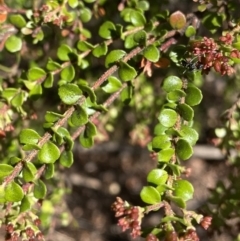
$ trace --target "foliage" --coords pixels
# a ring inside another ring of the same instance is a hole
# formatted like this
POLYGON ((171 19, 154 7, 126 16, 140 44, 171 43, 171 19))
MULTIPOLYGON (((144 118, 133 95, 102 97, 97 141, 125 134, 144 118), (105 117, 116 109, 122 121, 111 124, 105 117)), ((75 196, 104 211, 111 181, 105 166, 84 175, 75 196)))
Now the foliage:
POLYGON ((193 155, 193 147, 197 142, 200 134, 195 128, 196 106, 200 104, 203 98, 201 87, 202 82, 210 72, 214 71, 219 75, 226 76, 227 85, 231 85, 229 75, 234 79, 235 71, 234 65, 240 62, 239 21, 236 17, 238 6, 234 0, 226 1, 205 0, 194 3, 198 8, 196 13, 164 10, 164 1, 130 0, 124 1, 98 0, 64 0, 20 1, 0 2, 0 62, 1 77, 0 124, 1 152, 0 171, 0 197, 1 217, 0 224, 6 226, 6 240, 17 240, 19 236, 23 240, 44 239, 40 226, 40 218, 44 227, 50 226, 48 217, 53 214, 54 200, 62 198, 63 192, 50 193, 48 187, 54 179, 60 168, 70 168, 74 162, 73 153, 74 142, 77 138, 83 147, 88 148, 94 145, 94 141, 99 135, 97 123, 98 116, 106 116, 106 123, 116 123, 126 104, 136 111, 138 122, 132 130, 140 145, 147 146, 157 166, 147 175, 147 185, 143 187, 140 196, 145 205, 141 206, 134 206, 118 197, 112 208, 119 219, 118 223, 124 231, 130 229, 132 238, 141 236, 150 241, 200 240, 195 228, 199 225, 208 230, 213 216, 213 227, 218 230, 227 225, 226 220, 233 215, 238 216, 239 192, 237 184, 239 180, 239 100, 229 109, 224 120, 225 126, 216 130, 217 140, 216 144, 226 151, 236 172, 230 175, 232 185, 227 188, 224 183, 219 183, 219 188, 213 191, 211 202, 220 207, 213 209, 206 207, 204 215, 187 209, 187 201, 193 198, 194 186, 186 179, 187 171, 183 163, 193 155), (159 212, 160 208, 164 213, 161 219, 153 227, 142 229, 141 224, 145 216, 150 212, 159 212), (161 76, 162 82, 155 85, 150 81, 156 72, 161 76), (203 25, 209 31, 199 36, 198 31, 203 25), (112 107, 116 107, 118 115, 113 117, 109 114, 112 107), (151 137, 146 130, 154 125, 151 137), (229 150, 235 150, 235 155, 231 156, 229 150))

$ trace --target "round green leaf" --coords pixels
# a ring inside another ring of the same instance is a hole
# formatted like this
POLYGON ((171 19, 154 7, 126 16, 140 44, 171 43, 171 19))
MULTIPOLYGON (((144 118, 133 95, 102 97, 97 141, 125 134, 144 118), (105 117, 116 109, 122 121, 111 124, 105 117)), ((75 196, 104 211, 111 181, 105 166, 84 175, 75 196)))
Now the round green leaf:
POLYGON ((34 197, 38 199, 42 199, 46 196, 47 190, 46 186, 43 181, 39 179, 39 180, 36 181, 34 185, 34 189, 33 191, 34 197))
POLYGON ((99 30, 99 34, 102 38, 109 39, 111 38, 112 31, 115 31, 116 29, 116 28, 113 22, 109 21, 105 21, 100 27, 99 30))
POLYGON ((175 149, 169 148, 167 149, 161 150, 158 154, 158 161, 161 162, 169 162, 169 161, 172 157, 175 151, 173 150, 175 149))
POLYGON ((175 91, 176 90, 180 90, 182 87, 182 81, 179 77, 175 76, 170 76, 165 79, 164 79, 163 83, 163 87, 161 88, 167 92, 175 91))
POLYGON ((78 0, 68 0, 68 3, 71 8, 76 8, 77 7, 79 3, 78 0))
POLYGON ((190 86, 186 89, 185 93, 186 91, 185 103, 191 106, 199 105, 198 104, 202 101, 202 97, 203 99, 202 93, 200 89, 194 86, 190 86))
POLYGON ((186 94, 183 90, 176 90, 169 92, 167 95, 167 99, 168 101, 177 102, 183 97, 187 95, 186 94))
POLYGON ((71 65, 68 66, 62 70, 60 75, 61 77, 61 79, 66 80, 68 82, 70 82, 74 79, 75 75, 75 70, 73 66, 71 65))
POLYGON ((160 123, 159 123, 155 126, 154 131, 154 135, 157 135, 155 136, 165 134, 165 132, 168 128, 164 126, 160 123))
POLYGON ((137 75, 137 73, 135 69, 128 64, 124 62, 122 62, 121 60, 120 65, 118 72, 119 76, 122 81, 130 81, 134 79, 137 75))
POLYGON ((170 127, 174 126, 177 120, 178 116, 178 115, 174 110, 170 109, 163 109, 160 114, 158 118, 161 124, 166 127, 170 127))
POLYGON ((143 14, 138 11, 133 10, 132 12, 131 10, 130 19, 131 23, 135 26, 142 26, 146 24, 146 20, 143 14))
POLYGON ((73 155, 72 151, 64 151, 61 155, 59 160, 61 165, 68 168, 72 166, 73 162, 74 162, 73 155))
POLYGON ((171 143, 168 136, 166 135, 160 135, 155 137, 154 137, 152 141, 152 146, 153 150, 158 151, 162 149, 166 149, 170 147, 171 145, 171 143))
POLYGON ((148 1, 139 1, 137 4, 138 8, 143 9, 141 10, 145 11, 149 10, 150 4, 148 1))
POLYGON ((61 69, 61 65, 57 62, 52 61, 54 60, 49 59, 47 63, 47 64, 46 68, 51 71, 58 70, 56 69, 61 69))
POLYGON ((31 206, 31 204, 28 197, 26 196, 25 195, 21 202, 20 209, 20 213, 30 210, 31 206))
POLYGON ((52 88, 54 80, 54 76, 52 72, 51 72, 47 74, 47 77, 44 82, 44 87, 47 88, 52 88))
POLYGON ((159 59, 160 55, 159 50, 156 46, 152 45, 150 45, 146 47, 143 52, 143 56, 147 59, 152 62, 157 62, 159 59))
POLYGON ((23 178, 25 181, 26 182, 30 182, 34 180, 35 176, 35 175, 37 172, 37 170, 34 164, 30 162, 27 162, 24 166, 22 173, 23 174, 23 178))
POLYGON ((23 16, 19 14, 12 14, 14 15, 10 15, 9 18, 10 22, 16 27, 18 28, 22 28, 26 26, 26 22, 23 16))
POLYGON ((46 179, 50 179, 54 176, 55 170, 55 165, 50 163, 51 164, 46 165, 44 176, 46 179))
POLYGON ((182 118, 187 121, 192 121, 192 120, 194 116, 194 112, 192 108, 188 105, 184 103, 183 104, 179 104, 178 107, 178 111, 182 118))
POLYGON ((88 148, 92 147, 93 143, 94 145, 94 141, 93 137, 86 137, 84 133, 82 133, 79 138, 80 143, 83 147, 88 148))
POLYGON ((9 183, 5 188, 5 200, 9 202, 17 202, 22 200, 24 196, 24 193, 22 189, 17 183, 13 182, 9 183))
POLYGON ((143 201, 148 204, 155 204, 161 202, 161 198, 160 194, 156 188, 149 186, 145 186, 141 191, 140 196, 142 200, 143 201))
POLYGON ((192 146, 185 140, 181 139, 179 139, 176 145, 176 153, 179 158, 183 160, 187 160, 188 159, 192 156, 193 152, 192 146))
POLYGON ((6 49, 10 52, 13 53, 21 50, 22 46, 22 42, 21 38, 18 37, 14 35, 11 36, 6 40, 5 45, 6 49))
POLYGON ((42 147, 38 154, 38 158, 41 163, 47 163, 45 164, 54 163, 60 156, 60 152, 58 148, 53 142, 49 141, 42 146, 42 147))
POLYGON ((110 64, 114 63, 119 60, 125 56, 126 52, 122 50, 112 50, 106 57, 105 62, 105 66, 108 68, 110 64))
POLYGON ((185 32, 186 37, 191 37, 195 35, 196 33, 196 29, 191 25, 189 26, 188 26, 185 32))
POLYGON ((143 30, 142 30, 138 32, 133 35, 133 38, 134 42, 139 43, 139 44, 144 46, 146 45, 147 37, 147 33, 143 30))
POLYGON ((83 51, 92 50, 94 47, 92 44, 86 41, 80 41, 82 40, 78 41, 77 46, 77 48, 81 51, 83 51))
POLYGON ((80 13, 80 19, 83 20, 81 21, 85 23, 90 21, 92 17, 92 13, 90 9, 85 7, 86 8, 81 9, 79 13, 80 13))
POLYGON ((105 42, 102 43, 98 45, 98 46, 93 49, 92 53, 94 56, 98 58, 107 54, 108 48, 105 42))
POLYGON ((32 67, 34 68, 30 68, 27 75, 28 75, 28 79, 32 81, 35 81, 45 77, 46 76, 46 72, 42 69, 38 67, 32 67))
POLYGON ((147 177, 147 181, 152 184, 158 185, 165 184, 168 178, 168 174, 165 170, 159 169, 154 169, 150 171, 147 177))
POLYGON ((185 201, 187 201, 193 198, 194 189, 191 183, 186 180, 176 180, 173 185, 174 191, 174 195, 177 197, 181 198, 185 201))
POLYGON ((59 93, 60 98, 64 103, 68 105, 72 105, 76 103, 79 99, 81 96, 82 92, 77 85, 73 84, 67 84, 60 86, 60 87, 58 91, 58 95, 59 93))
POLYGON ((5 177, 11 174, 13 170, 13 167, 9 165, 5 164, 0 164, 0 181, 5 177))
POLYGON ((48 122, 53 122, 53 123, 57 121, 61 118, 65 116, 63 115, 58 113, 47 111, 45 115, 45 120, 48 122))
POLYGON ((138 45, 134 40, 134 34, 129 34, 131 35, 126 36, 124 43, 124 47, 127 49, 130 49, 138 45))
POLYGON ((198 132, 192 128, 188 126, 184 125, 182 125, 180 130, 181 138, 187 141, 191 146, 195 145, 199 137, 198 132))
POLYGON ((121 81, 117 78, 113 76, 110 76, 108 79, 108 80, 102 88, 106 93, 113 93, 120 89, 122 85, 121 81))
POLYGON ((170 15, 169 21, 171 26, 173 27, 171 28, 178 29, 182 29, 186 24, 186 18, 184 14, 180 11, 178 11, 174 12, 174 13, 170 15))
POLYGON ((88 121, 88 115, 85 109, 79 106, 78 106, 72 115, 70 119, 71 123, 74 127, 78 127, 83 125, 87 123, 88 121))
POLYGON ((185 209, 186 207, 186 203, 182 198, 174 196, 169 196, 168 198, 175 203, 178 207, 183 208, 185 209))
POLYGON ((37 132, 31 129, 24 129, 20 132, 19 139, 21 144, 37 144, 39 140, 41 137, 37 132))
POLYGON ((73 52, 72 51, 71 47, 67 46, 69 45, 63 44, 58 48, 57 53, 57 55, 59 59, 63 61, 67 61, 70 60, 69 55, 69 54, 73 52))

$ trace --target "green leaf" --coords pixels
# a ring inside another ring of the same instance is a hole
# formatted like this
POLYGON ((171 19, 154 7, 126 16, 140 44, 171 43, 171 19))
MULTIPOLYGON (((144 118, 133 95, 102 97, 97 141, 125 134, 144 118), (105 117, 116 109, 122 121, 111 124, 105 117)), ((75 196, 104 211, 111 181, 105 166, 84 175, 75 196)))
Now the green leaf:
POLYGON ((12 166, 5 164, 0 164, 0 181, 4 179, 3 178, 11 174, 14 168, 12 166))
POLYGON ((198 132, 192 128, 188 126, 184 125, 182 125, 180 130, 181 138, 187 141, 191 146, 195 145, 199 137, 198 132))
POLYGON ((188 121, 192 121, 192 120, 194 116, 194 112, 192 108, 188 105, 184 103, 183 104, 179 104, 177 108, 179 113, 184 120, 188 121))
POLYGON ((87 137, 83 134, 85 133, 81 133, 80 137, 79 138, 80 143, 83 147, 88 148, 92 147, 92 146, 94 143, 94 139, 91 137, 87 137))
POLYGON ((77 48, 81 51, 83 51, 92 50, 94 47, 92 44, 86 41, 79 40, 77 44, 77 48))
POLYGON ((56 62, 51 59, 49 59, 47 63, 47 67, 46 65, 47 70, 54 71, 58 69, 61 69, 61 65, 57 62, 56 62))
POLYGON ((126 52, 122 50, 112 50, 106 57, 105 62, 105 66, 108 68, 110 64, 114 63, 119 60, 123 58, 125 56, 126 52))
POLYGON ((158 118, 161 124, 166 127, 170 127, 174 126, 177 120, 178 116, 178 115, 174 110, 170 109, 163 109, 160 114, 158 118))
POLYGON ((121 81, 117 78, 113 76, 110 76, 105 84, 102 88, 106 93, 113 93, 120 89, 122 86, 122 85, 121 81))
POLYGON ((72 51, 71 47, 67 46, 69 45, 63 44, 58 48, 57 53, 57 55, 59 59, 63 61, 67 61, 70 60, 69 55, 70 53, 71 55, 72 51))
POLYGON ((66 80, 68 82, 70 82, 74 79, 75 75, 75 70, 73 66, 71 65, 68 66, 62 70, 60 75, 61 77, 61 79, 66 80))
POLYGON ((175 151, 173 150, 175 149, 169 148, 167 149, 161 150, 158 154, 158 161, 161 162, 169 162, 173 155, 175 151))
POLYGON ((88 115, 86 111, 83 107, 79 106, 74 107, 76 108, 72 115, 70 119, 71 124, 75 127, 78 127, 84 125, 88 122, 88 115))
POLYGON ((47 77, 44 82, 44 87, 47 88, 52 88, 54 80, 54 77, 53 72, 52 74, 51 72, 47 74, 47 77))
POLYGON ((64 103, 68 105, 72 105, 76 103, 78 101, 81 96, 82 92, 77 85, 73 84, 67 84, 60 86, 60 88, 58 89, 58 93, 60 97, 60 98, 64 103))
POLYGON ((14 53, 21 50, 22 48, 22 42, 21 38, 18 37, 14 35, 11 36, 7 39, 5 43, 5 47, 9 52, 14 53))
POLYGON ((89 121, 86 125, 85 131, 85 135, 89 137, 93 137, 97 134, 97 130, 95 125, 91 122, 89 121))
POLYGON ((195 35, 196 33, 196 29, 191 25, 189 26, 188 26, 185 32, 186 37, 190 37, 189 38, 195 35))
POLYGON ((68 168, 72 166, 73 162, 74 162, 73 155, 72 151, 64 151, 61 155, 59 160, 61 165, 68 168))
POLYGON ((134 34, 129 34, 131 35, 126 36, 124 43, 124 47, 127 49, 130 49, 138 45, 134 40, 134 34))
POLYGON ((174 193, 174 195, 178 197, 184 199, 182 200, 187 201, 193 198, 194 189, 191 183, 186 180, 176 180, 173 185, 174 189, 175 189, 173 193, 174 193))
POLYGON ((51 164, 46 165, 44 176, 46 179, 50 179, 54 176, 55 170, 55 165, 50 163, 51 164))
POLYGON ((29 162, 25 163, 25 164, 22 172, 24 181, 27 182, 32 182, 34 180, 35 176, 35 175, 37 172, 37 170, 34 164, 30 162, 29 162))
POLYGON ((77 7, 79 3, 78 0, 68 0, 68 3, 71 8, 76 8, 77 7))
POLYGON ((37 99, 42 95, 42 86, 38 84, 34 86, 30 91, 29 96, 34 99, 36 100, 37 99))
POLYGON ((81 89, 84 94, 86 93, 90 99, 92 103, 95 103, 96 102, 96 98, 97 98, 93 90, 88 86, 83 84, 79 84, 80 89, 81 89))
POLYGON ((10 182, 5 188, 5 200, 8 202, 18 202, 22 200, 24 196, 24 193, 21 187, 15 182, 10 182))
POLYGON ((158 185, 165 184, 168 178, 168 174, 165 170, 159 169, 154 169, 150 171, 147 177, 147 181, 152 184, 158 185))
POLYGON ((179 77, 175 76, 170 76, 165 79, 164 78, 162 89, 169 93, 170 92, 177 90, 183 89, 182 88, 182 81, 179 77))
POLYGON ((3 185, 0 185, 0 204, 2 204, 6 202, 5 197, 5 189, 3 185))
POLYGON ((22 28, 26 26, 26 22, 23 16, 19 14, 13 14, 9 16, 9 21, 16 27, 21 29, 22 28))
POLYGON ((168 128, 164 126, 160 123, 159 123, 155 126, 154 131, 154 135, 157 135, 155 136, 165 134, 165 132, 168 128))
POLYGON ((92 53, 94 56, 98 58, 107 54, 108 48, 105 42, 102 43, 98 45, 98 46, 93 49, 92 53))
POLYGON ((82 21, 83 22, 85 23, 90 21, 92 17, 92 11, 88 8, 84 7, 86 8, 84 8, 79 11, 79 16, 82 21))
POLYGON ((37 132, 31 129, 24 129, 20 132, 19 139, 21 144, 37 144, 39 140, 41 137, 37 132))
POLYGON ((170 147, 171 145, 171 143, 168 136, 166 135, 160 135, 155 137, 154 137, 152 141, 152 146, 153 150, 158 151, 162 149, 166 149, 170 147))
POLYGON ((21 202, 20 209, 20 213, 25 212, 29 210, 30 210, 31 206, 31 204, 28 197, 26 196, 25 195, 21 202))
POLYGON ((124 62, 120 61, 120 66, 118 72, 119 76, 122 81, 130 81, 134 79, 137 75, 137 73, 135 69, 128 64, 124 62))
POLYGON ((45 117, 45 119, 46 121, 51 123, 52 121, 53 123, 57 121, 61 118, 65 116, 63 115, 58 113, 47 111, 45 117))
POLYGON ((161 198, 160 194, 157 190, 156 188, 149 186, 145 186, 141 191, 140 196, 142 200, 143 201, 148 204, 155 204, 161 202, 161 198))
POLYGON ((134 42, 139 44, 143 46, 147 45, 146 44, 147 38, 147 33, 143 30, 142 30, 138 32, 133 35, 133 38, 134 42))
POLYGON ((178 102, 181 98, 186 96, 186 93, 182 90, 176 90, 169 92, 167 95, 167 100, 170 102, 178 102))
POLYGON ((170 15, 169 21, 171 26, 172 26, 173 29, 177 29, 178 30, 183 28, 186 24, 186 18, 184 14, 180 11, 178 11, 174 12, 174 13, 170 15))
POLYGON ((143 52, 143 56, 148 60, 152 62, 156 62, 158 61, 160 56, 159 49, 157 48, 153 45, 150 45, 146 47, 143 52))
POLYGON ((179 139, 176 145, 176 153, 179 158, 183 160, 187 160, 188 159, 192 156, 193 152, 192 146, 187 141, 183 139, 179 139))
POLYGON ((200 104, 200 101, 201 103, 203 97, 202 94, 201 90, 198 88, 194 86, 190 86, 185 90, 187 91, 185 91, 187 95, 186 96, 185 100, 186 104, 191 105, 189 106, 194 106, 200 104))
POLYGON ((35 81, 46 77, 46 72, 42 69, 38 67, 32 67, 34 68, 30 68, 27 75, 29 80, 31 81, 35 81))
POLYGON ((105 39, 110 39, 112 36, 112 32, 116 30, 116 28, 113 22, 109 21, 106 21, 100 26, 99 31, 100 32, 98 32, 101 37, 105 39))
POLYGON ((123 89, 123 92, 122 90, 120 97, 121 95, 121 101, 125 104, 127 104, 131 101, 133 93, 133 89, 132 85, 131 85, 127 86, 127 87, 123 89))
POLYGON ((22 106, 22 105, 24 101, 24 94, 25 93, 21 92, 19 93, 13 97, 10 103, 15 107, 17 108, 22 106))
POLYGON ((142 26, 146 24, 146 20, 143 14, 138 11, 133 10, 130 15, 130 19, 131 23, 135 26, 142 26))
POLYGON ((42 199, 46 196, 47 190, 46 186, 43 181, 39 179, 39 180, 36 181, 34 185, 34 189, 33 191, 34 197, 38 199, 42 199))
POLYGON ((38 150, 42 149, 36 144, 27 144, 22 147, 22 149, 25 151, 38 150))
POLYGON ((173 197, 172 195, 168 197, 169 199, 175 203, 178 207, 183 208, 185 209, 186 207, 186 203, 182 198, 174 196, 173 197))
POLYGON ((142 11, 146 11, 149 10, 150 6, 150 3, 147 1, 140 1, 137 3, 138 5, 137 4, 138 8, 144 10, 142 11))
POLYGON ((50 163, 54 163, 60 156, 60 152, 58 148, 53 142, 49 141, 42 146, 42 147, 38 154, 38 158, 41 163, 49 164, 50 163))

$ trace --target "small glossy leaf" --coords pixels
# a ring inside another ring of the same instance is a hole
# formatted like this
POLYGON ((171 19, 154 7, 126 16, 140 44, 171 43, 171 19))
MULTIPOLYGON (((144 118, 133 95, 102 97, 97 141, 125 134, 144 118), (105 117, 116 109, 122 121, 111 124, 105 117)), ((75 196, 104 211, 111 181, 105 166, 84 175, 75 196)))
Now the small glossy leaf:
POLYGON ((73 52, 72 51, 71 47, 67 46, 69 45, 63 44, 58 48, 57 53, 57 55, 59 59, 63 61, 67 61, 70 60, 69 55, 69 54, 73 52))
POLYGON ((90 99, 92 103, 95 103, 96 102, 96 98, 97 98, 93 90, 88 86, 83 84, 79 84, 79 86, 83 93, 87 95, 90 99))
POLYGON ((138 45, 138 43, 134 41, 134 34, 129 34, 131 35, 126 36, 124 43, 124 47, 127 49, 130 49, 138 45))
POLYGON ((173 27, 171 28, 178 29, 182 29, 186 24, 186 18, 184 14, 181 11, 177 11, 172 14, 171 15, 169 19, 170 25, 173 27))
POLYGON ((79 16, 82 21, 83 22, 85 23, 90 21, 92 17, 92 11, 88 8, 84 7, 86 8, 82 8, 79 12, 79 16))
POLYGON ((135 26, 142 26, 146 24, 146 20, 143 14, 138 11, 132 11, 130 15, 130 19, 131 23, 135 26))
POLYGON ((181 138, 187 141, 191 146, 195 145, 197 141, 199 136, 197 131, 190 127, 185 125, 182 125, 180 130, 181 138))
POLYGON ((77 85, 73 84, 66 84, 59 87, 58 93, 61 99, 65 104, 72 105, 76 103, 79 99, 81 96, 82 92, 77 85))
POLYGON ((0 180, 1 180, 5 177, 11 174, 13 170, 13 167, 9 165, 5 164, 0 164, 0 180))
POLYGON ((178 207, 182 208, 186 208, 186 203, 182 198, 174 196, 169 196, 168 198, 175 203, 178 207))
POLYGON ((24 96, 23 92, 21 92, 19 93, 13 97, 10 103, 15 107, 17 108, 22 106, 22 105, 24 101, 24 96))
POLYGON ((47 74, 47 77, 44 82, 44 87, 46 88, 50 88, 53 86, 54 78, 53 72, 52 74, 51 72, 47 74))
POLYGON ((28 75, 28 79, 31 81, 35 81, 40 79, 46 77, 46 72, 42 69, 38 67, 32 67, 34 68, 30 68, 27 75, 28 75))
POLYGON ((21 50, 22 46, 22 42, 21 38, 18 37, 14 35, 11 36, 6 40, 5 45, 6 48, 9 52, 14 53, 21 50))
POLYGON ((145 186, 141 191, 140 196, 142 200, 143 201, 148 204, 155 204, 161 202, 161 198, 160 194, 157 190, 157 189, 151 186, 145 186))
POLYGON ((31 206, 31 204, 28 197, 26 196, 25 195, 21 202, 20 209, 20 213, 25 212, 29 210, 30 210, 31 206))
POLYGON ((187 201, 193 198, 194 189, 191 183, 186 180, 176 180, 173 185, 174 189, 175 189, 174 191, 174 195, 178 197, 184 199, 182 200, 187 201))
POLYGON ((187 160, 188 159, 192 156, 193 152, 192 146, 185 140, 181 139, 179 139, 176 145, 176 153, 179 158, 183 160, 187 160))
POLYGON ((187 121, 191 121, 192 120, 194 116, 194 112, 192 108, 189 105, 185 104, 179 104, 178 107, 178 111, 182 118, 187 121))
POLYGON ((51 164, 46 165, 44 176, 46 179, 50 179, 54 176, 55 170, 55 165, 50 163, 51 164))
POLYGON ((186 104, 191 105, 189 106, 194 106, 200 104, 200 101, 201 103, 203 97, 202 94, 201 90, 198 88, 194 86, 190 86, 185 90, 187 91, 185 91, 187 95, 186 96, 185 100, 186 104))
POLYGON ((41 163, 49 164, 50 163, 54 163, 60 156, 60 152, 58 148, 53 142, 49 141, 42 146, 42 147, 38 154, 38 158, 41 163))
POLYGON ((148 1, 140 1, 137 3, 138 5, 137 4, 138 8, 144 10, 142 11, 146 11, 149 10, 150 4, 148 1))
POLYGON ((133 89, 132 85, 131 85, 127 86, 127 87, 123 89, 123 92, 122 90, 120 97, 121 95, 121 101, 126 104, 128 104, 131 100, 133 93, 133 89))
POLYGON ((47 111, 45 116, 45 120, 48 122, 55 122, 61 118, 65 116, 63 115, 58 113, 47 111))
POLYGON ((36 144, 27 144, 22 147, 22 149, 25 151, 38 150, 42 149, 36 144))
POLYGON ((110 64, 114 63, 119 60, 125 56, 126 52, 122 50, 112 50, 106 57, 105 62, 105 66, 108 68, 110 64))
POLYGON ((18 28, 22 28, 26 26, 26 21, 22 15, 18 14, 12 14, 14 15, 10 15, 9 18, 10 22, 16 27, 18 28))
POLYGON ((161 150, 158 154, 158 161, 161 162, 169 162, 173 155, 175 151, 173 150, 175 149, 169 148, 167 149, 161 150))
POLYGON ((156 62, 158 61, 160 56, 159 49, 157 49, 154 45, 150 45, 146 47, 143 52, 143 56, 147 59, 152 62, 156 62))
POLYGON ((83 147, 88 148, 92 147, 92 146, 94 143, 94 139, 91 137, 87 137, 83 134, 85 133, 82 133, 79 138, 80 143, 83 147))
POLYGON ((24 166, 22 173, 23 174, 23 178, 25 182, 30 182, 34 180, 35 176, 35 175, 37 172, 37 170, 34 164, 30 162, 27 162, 24 166))
POLYGON ((134 79, 137 75, 137 73, 135 69, 128 64, 124 62, 120 61, 120 66, 118 72, 119 76, 122 81, 130 81, 134 79))
POLYGON ((72 151, 64 151, 61 155, 59 160, 61 165, 68 168, 72 166, 73 162, 74 162, 73 155, 72 151))
POLYGON ((164 126, 160 123, 159 123, 155 126, 154 131, 154 135, 157 135, 155 136, 165 134, 165 132, 168 128, 164 126))
POLYGON ((98 45, 98 46, 93 49, 92 53, 94 56, 98 58, 107 54, 108 48, 105 42, 102 43, 98 45))
POLYGON ((88 121, 88 115, 85 109, 80 106, 77 106, 70 119, 71 123, 74 127, 78 127, 83 125, 87 123, 88 121))
POLYGON ((38 99, 42 94, 42 86, 38 84, 34 86, 30 91, 29 96, 34 99, 38 99))
POLYGON ((152 184, 158 185, 165 184, 168 178, 168 174, 165 170, 159 169, 154 169, 150 171, 147 177, 147 181, 152 184))
POLYGON ((46 68, 51 71, 58 70, 56 69, 61 69, 61 65, 57 62, 52 61, 54 60, 49 59, 47 63, 47 64, 46 68))
POLYGON ((164 79, 163 83, 163 87, 161 88, 167 92, 175 91, 176 90, 180 90, 182 87, 182 81, 179 77, 175 76, 170 76, 165 79, 164 79))
POLYGON ((5 189, 3 185, 0 185, 0 204, 2 204, 6 202, 5 197, 5 189))
POLYGON ((78 41, 77 46, 77 48, 81 51, 83 51, 92 50, 94 47, 92 44, 86 41, 80 41, 82 40, 78 41))
POLYGON ((68 0, 68 3, 71 8, 76 8, 77 7, 79 3, 78 0, 68 0))
POLYGON ((68 81, 66 82, 70 82, 74 79, 75 75, 75 70, 73 66, 71 65, 68 66, 62 70, 60 75, 62 79, 68 81))
POLYGON ((94 137, 97 133, 97 131, 96 127, 93 123, 89 121, 86 125, 85 131, 85 135, 90 137, 94 137))
POLYGON ((116 29, 116 28, 113 22, 109 21, 105 21, 100 27, 99 30, 99 34, 102 38, 109 39, 111 38, 112 32, 113 31, 117 30, 116 29))
POLYGON ((34 187, 33 193, 35 198, 39 199, 43 199, 46 196, 47 190, 46 186, 43 181, 39 179, 39 180, 36 181, 34 187))
POLYGON ((195 35, 196 33, 196 29, 191 25, 189 26, 188 26, 185 32, 185 34, 187 37, 191 37, 195 35))
POLYGON ((20 133, 19 137, 20 143, 25 144, 37 144, 39 140, 41 137, 37 132, 31 129, 23 129, 20 133))
POLYGON ((24 196, 24 194, 22 189, 16 182, 12 182, 8 184, 5 189, 5 200, 9 202, 17 202, 22 200, 24 196))
POLYGON ((169 92, 167 95, 167 100, 171 102, 171 101, 174 102, 178 102, 182 97, 186 96, 186 93, 182 90, 176 90, 169 92))
POLYGON ((106 93, 113 93, 120 89, 122 85, 121 81, 117 78, 113 76, 110 76, 108 79, 108 80, 102 88, 106 93))
POLYGON ((160 135, 155 137, 154 137, 152 141, 152 146, 153 150, 158 151, 162 149, 166 149, 170 147, 171 145, 171 143, 168 136, 166 135, 160 135))
POLYGON ((161 124, 166 127, 170 127, 174 126, 177 120, 178 116, 178 115, 174 110, 170 109, 163 109, 160 114, 158 118, 161 124))
POLYGON ((138 32, 133 35, 133 38, 134 42, 144 46, 146 45, 147 37, 147 33, 143 30, 142 30, 138 32))

